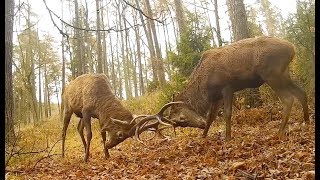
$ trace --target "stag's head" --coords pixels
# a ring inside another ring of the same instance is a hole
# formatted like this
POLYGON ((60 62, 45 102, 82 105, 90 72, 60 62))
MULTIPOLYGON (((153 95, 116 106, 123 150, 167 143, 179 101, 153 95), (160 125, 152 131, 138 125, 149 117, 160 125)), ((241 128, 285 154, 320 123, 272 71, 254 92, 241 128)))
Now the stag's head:
MULTIPOLYGON (((206 123, 205 119, 196 112, 185 103, 179 103, 181 104, 176 104, 172 105, 169 115, 169 119, 176 123, 176 126, 187 127, 194 127, 204 129, 206 124, 206 123)), ((175 99, 173 95, 173 97, 173 102, 175 99)))
POLYGON ((157 114, 151 115, 140 115, 133 118, 130 122, 117 119, 111 118, 111 121, 112 125, 104 125, 102 129, 102 131, 108 131, 109 136, 109 140, 105 145, 107 149, 109 149, 117 145, 125 140, 130 137, 135 136, 139 142, 143 143, 142 142, 139 137, 140 134, 145 131, 148 130, 156 128, 161 124, 167 126, 172 126, 176 123, 169 120, 163 116, 164 111, 168 108, 174 104, 178 104, 183 102, 172 102, 165 104, 157 114))
POLYGON ((110 118, 111 120, 111 124, 107 124, 102 127, 101 131, 103 132, 107 131, 108 133, 109 138, 107 141, 105 146, 109 149, 117 145, 125 140, 129 137, 130 137, 129 132, 130 126, 128 122, 126 121, 110 118))

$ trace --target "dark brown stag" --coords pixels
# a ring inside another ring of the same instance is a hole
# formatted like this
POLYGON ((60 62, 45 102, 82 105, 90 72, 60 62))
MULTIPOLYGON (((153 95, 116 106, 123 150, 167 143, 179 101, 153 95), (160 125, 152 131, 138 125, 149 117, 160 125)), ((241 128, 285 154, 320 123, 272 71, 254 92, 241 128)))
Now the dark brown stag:
POLYGON ((141 143, 138 135, 142 132, 150 128, 154 128, 157 129, 159 124, 169 125, 174 123, 163 117, 164 111, 173 104, 180 102, 169 103, 163 106, 159 113, 152 115, 142 115, 134 118, 132 113, 121 105, 121 103, 112 92, 108 79, 104 74, 84 74, 71 81, 69 85, 66 88, 63 94, 64 108, 64 120, 62 136, 62 155, 64 158, 64 154, 66 133, 72 114, 75 113, 80 119, 77 128, 83 143, 85 150, 85 155, 84 160, 88 161, 90 144, 92 138, 91 123, 91 118, 98 118, 101 130, 101 134, 103 141, 105 157, 106 158, 110 157, 108 150, 130 137, 135 135, 141 143), (85 141, 83 131, 85 126, 87 136, 85 141), (109 139, 106 143, 106 132, 108 132, 109 139), (140 118, 144 118, 139 121, 136 121, 140 118), (154 122, 149 122, 152 120, 157 120, 154 122))
POLYGON ((191 75, 188 84, 185 89, 176 96, 173 100, 185 102, 184 104, 174 105, 171 110, 170 115, 171 120, 177 121, 181 120, 206 118, 206 126, 203 133, 203 137, 206 137, 210 126, 215 119, 222 102, 224 105, 224 116, 226 123, 226 140, 231 139, 231 125, 232 103, 234 93, 243 89, 250 88, 256 88, 265 83, 269 85, 276 93, 282 101, 284 107, 283 112, 283 119, 280 126, 279 133, 280 136, 284 135, 284 131, 289 118, 294 98, 295 96, 302 105, 305 123, 309 123, 309 117, 306 93, 298 87, 291 79, 289 75, 288 65, 292 60, 295 55, 295 47, 289 42, 278 38, 270 37, 259 37, 257 38, 250 38, 239 41, 227 46, 206 51, 203 55, 201 60, 191 75))

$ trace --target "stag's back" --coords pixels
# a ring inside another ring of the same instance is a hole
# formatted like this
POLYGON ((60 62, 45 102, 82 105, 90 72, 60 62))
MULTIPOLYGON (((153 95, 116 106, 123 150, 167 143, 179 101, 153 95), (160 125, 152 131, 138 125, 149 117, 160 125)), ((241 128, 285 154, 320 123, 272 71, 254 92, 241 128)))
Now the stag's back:
MULTIPOLYGON (((201 64, 199 64, 198 70, 194 71, 193 73, 196 77, 199 72, 202 75, 213 72, 220 72, 231 78, 236 77, 246 78, 251 76, 255 73, 261 73, 261 71, 265 71, 271 68, 277 67, 286 68, 295 55, 295 49, 292 43, 278 38, 272 37, 260 37, 256 38, 250 38, 238 41, 227 46, 206 51, 203 55, 201 64)), ((278 69, 283 71, 286 69, 278 69)))
POLYGON ((75 112, 81 112, 84 105, 90 107, 94 109, 100 109, 102 105, 106 104, 110 104, 110 102, 118 101, 114 95, 112 91, 107 77, 103 74, 83 74, 70 82, 67 86, 63 94, 65 109, 69 109, 75 112))

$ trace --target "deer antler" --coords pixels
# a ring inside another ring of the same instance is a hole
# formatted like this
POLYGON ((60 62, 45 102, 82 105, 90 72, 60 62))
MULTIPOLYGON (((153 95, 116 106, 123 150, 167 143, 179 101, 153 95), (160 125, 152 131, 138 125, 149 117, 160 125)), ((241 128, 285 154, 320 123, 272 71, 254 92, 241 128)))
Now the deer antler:
MULTIPOLYGON (((165 110, 174 104, 180 104, 184 102, 179 101, 177 102, 171 102, 164 105, 157 114, 146 116, 145 114, 138 117, 144 117, 143 119, 138 122, 132 127, 130 131, 134 131, 136 133, 134 133, 137 140, 141 143, 145 145, 141 140, 139 136, 143 131, 151 127, 154 127, 159 125, 160 124, 171 127, 175 124, 174 122, 164 117, 163 114, 165 110), (157 120, 157 121, 151 124, 147 125, 151 120, 157 120)), ((131 122, 132 122, 136 120, 138 116, 137 117, 132 120, 131 122)))

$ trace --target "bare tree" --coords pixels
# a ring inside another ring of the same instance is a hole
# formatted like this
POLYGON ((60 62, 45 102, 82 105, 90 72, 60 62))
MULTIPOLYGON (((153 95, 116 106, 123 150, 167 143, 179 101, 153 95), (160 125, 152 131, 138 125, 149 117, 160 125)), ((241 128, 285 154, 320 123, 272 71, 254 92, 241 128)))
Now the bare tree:
MULTIPOLYGON (((152 38, 151 31, 148 31, 147 25, 145 23, 142 13, 139 11, 140 20, 143 26, 144 31, 147 39, 148 48, 150 53, 150 59, 152 71, 152 74, 153 82, 157 84, 158 82, 158 76, 156 68, 157 66, 155 59, 156 55, 155 54, 154 44, 152 38)), ((138 0, 135 0, 138 9, 139 8, 140 10, 140 6, 138 0)))
POLYGON ((234 40, 237 41, 242 39, 249 38, 249 34, 248 29, 246 12, 243 0, 227 0, 228 11, 232 25, 232 29, 234 40))
POLYGON ((10 142, 15 136, 14 127, 14 120, 13 111, 14 107, 13 102, 13 96, 12 75, 12 49, 13 40, 12 42, 13 32, 14 10, 14 0, 5 0, 5 100, 6 98, 5 105, 5 128, 6 142, 10 142))
MULTIPOLYGON (((163 61, 161 53, 160 46, 158 41, 157 34, 155 26, 155 21, 148 18, 147 21, 151 29, 151 30, 153 37, 155 49, 156 55, 156 59, 157 71, 158 77, 160 84, 160 86, 163 86, 165 83, 165 75, 164 70, 163 61)), ((147 10, 148 16, 152 18, 153 16, 152 10, 151 9, 150 2, 149 0, 145 0, 145 5, 147 10)))
POLYGON ((214 9, 215 17, 216 25, 216 29, 218 41, 219 48, 220 47, 222 46, 222 41, 220 27, 219 19, 218 8, 217 0, 214 0, 214 4, 215 10, 214 9))
POLYGON ((96 32, 97 36, 97 56, 98 68, 97 72, 99 73, 103 73, 102 62, 102 54, 101 39, 101 35, 99 30, 101 29, 100 26, 100 11, 99 0, 96 0, 96 15, 97 13, 96 22, 97 29, 98 31, 96 32))

